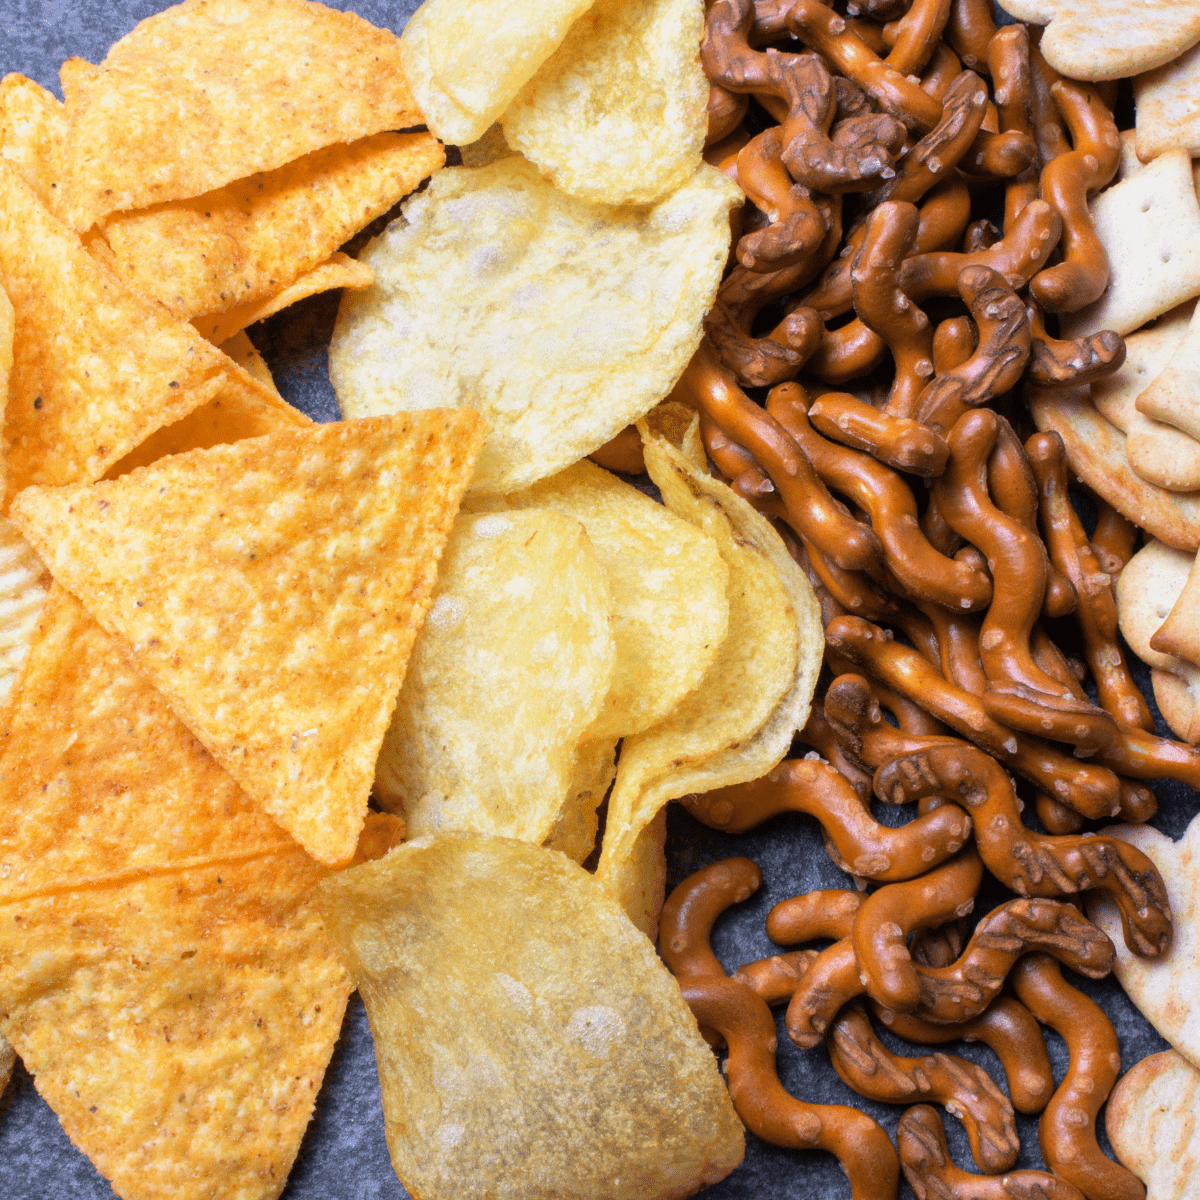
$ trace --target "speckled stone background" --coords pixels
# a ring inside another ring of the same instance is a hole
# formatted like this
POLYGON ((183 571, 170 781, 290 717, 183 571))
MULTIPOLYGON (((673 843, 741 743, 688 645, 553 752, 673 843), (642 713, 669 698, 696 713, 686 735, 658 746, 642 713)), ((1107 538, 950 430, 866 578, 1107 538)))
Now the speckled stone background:
MULTIPOLYGON (((370 1033, 361 1003, 354 997, 309 1129, 284 1195, 289 1200, 399 1200, 407 1195, 391 1169, 385 1145, 378 1083, 370 1033)), ((733 854, 746 854, 762 866, 765 882, 759 893, 719 922, 712 940, 727 969, 776 951, 762 928, 766 913, 778 900, 816 888, 847 886, 847 879, 827 857, 818 825, 807 817, 781 817, 739 839, 717 834, 697 824, 676 806, 671 812, 668 847, 670 886, 708 863, 733 854)), ((153 0, 113 0, 102 5, 67 0, 0 0, 0 73, 20 70, 61 96, 56 69, 70 55, 100 62, 110 44, 163 5, 153 0)), ((86 1159, 71 1147, 52 1112, 40 1099, 28 1074, 19 1065, 0 1103, 0 1200, 108 1200, 115 1195, 86 1159)), ((265 356, 285 397, 318 420, 336 419, 339 411, 328 380, 326 350, 338 303, 337 293, 308 300, 249 331, 265 356)), ((705 1194, 713 1200, 810 1200, 848 1196, 848 1184, 831 1155, 780 1150, 750 1136, 744 1167, 705 1194)), ((873 1113, 893 1136, 902 1108, 861 1101, 834 1074, 825 1050, 799 1051, 788 1039, 779 1018, 779 1071, 785 1087, 806 1100, 857 1105, 873 1113)), ((1125 1067, 1167 1046, 1110 979, 1099 982, 1073 980, 1099 1002, 1117 1024, 1125 1067)), ((1161 811, 1153 824, 1177 839, 1198 807, 1198 795, 1180 784, 1159 786, 1161 811)), ((354 9, 374 23, 400 30, 417 0, 357 0, 354 9)), ((1041 1166, 1034 1118, 1016 1117, 1022 1143, 1020 1166, 1041 1166)), ((951 1148, 959 1165, 972 1169, 965 1136, 956 1120, 946 1119, 951 1148)), ((950 1047, 984 1065, 1001 1081, 1004 1076, 994 1055, 984 1046, 950 1047)), ((1066 1049, 1054 1033, 1046 1034, 1057 1079, 1066 1068, 1066 1049)), ((876 819, 895 824, 907 814, 876 804, 876 819)), ((976 912, 982 914, 1006 897, 996 885, 994 895, 981 897, 976 912)), ((896 1052, 919 1053, 884 1031, 883 1038, 896 1052)), ((912 1192, 902 1183, 901 1196, 912 1200, 912 1192)))

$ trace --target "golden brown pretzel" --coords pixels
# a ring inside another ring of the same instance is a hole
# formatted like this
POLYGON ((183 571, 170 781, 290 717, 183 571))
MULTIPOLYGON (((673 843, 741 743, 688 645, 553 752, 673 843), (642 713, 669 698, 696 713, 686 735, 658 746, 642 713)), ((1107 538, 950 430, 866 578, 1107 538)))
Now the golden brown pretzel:
POLYGON ((818 955, 817 950, 800 950, 772 956, 740 966, 731 978, 747 984, 757 995, 769 1005, 784 1003, 790 999, 799 981, 818 955))
POLYGON ((1058 964, 1046 955, 1033 955, 1021 962, 1012 974, 1016 995, 1042 1023, 1049 1025, 1065 1040, 1070 1057, 1067 1073, 1039 1121, 1039 1141, 1044 1159, 1052 1170, 1079 1188, 1091 1200, 1143 1200, 1146 1188, 1127 1169, 1102 1154, 1096 1141, 1095 1119, 1120 1074, 1120 1051, 1114 1027, 1099 1006, 1063 980, 1058 964))
POLYGON ((705 143, 706 148, 721 142, 733 132, 741 122, 748 108, 750 95, 739 95, 711 82, 707 107, 708 125, 705 143))
POLYGON ((830 856, 836 865, 854 875, 882 882, 911 879, 959 852, 970 834, 971 822, 957 805, 949 804, 898 828, 881 825, 872 818, 868 804, 834 767, 816 760, 787 759, 759 780, 683 797, 682 803, 694 817, 710 827, 734 833, 743 832, 780 813, 789 811, 811 815, 821 824, 830 856))
POLYGON ((939 648, 938 665, 943 677, 973 696, 982 697, 987 688, 987 680, 979 656, 979 637, 982 627, 982 618, 968 615, 954 614, 924 604, 923 608, 932 623, 939 648))
POLYGON ((941 473, 949 456, 949 447, 941 436, 915 420, 888 414, 847 393, 829 392, 818 397, 809 407, 808 415, 812 423, 821 433, 845 445, 867 451, 880 462, 929 479, 941 473))
POLYGON ((1085 1200, 1083 1193, 1059 1176, 1038 1170, 1024 1169, 1007 1173, 999 1177, 982 1177, 962 1171, 951 1159, 941 1119, 936 1110, 926 1104, 909 1108, 899 1121, 896 1137, 905 1176, 918 1200, 1085 1200))
POLYGON ((1050 92, 1071 132, 1074 149, 1053 159, 1042 169, 1040 194, 1055 207, 1063 221, 1062 263, 1043 270, 1030 281, 1030 294, 1043 310, 1055 312, 1073 312, 1098 299, 1108 285, 1109 269, 1107 254, 1097 234, 1087 207, 1088 194, 1106 186, 1115 174, 1119 160, 1120 143, 1116 125, 1093 87, 1062 79, 1053 85, 1050 92))
POLYGON ((675 395, 707 415, 731 438, 751 452, 770 476, 788 511, 790 523, 846 571, 879 564, 882 550, 876 534, 852 518, 841 505, 835 502, 798 446, 779 424, 745 395, 709 343, 704 340, 675 388, 675 395))
POLYGON ((1118 637, 1116 602, 1111 577, 1104 569, 1072 505, 1068 493, 1068 471, 1064 446, 1057 432, 1033 434, 1025 445, 1039 487, 1041 527, 1052 564, 1073 583, 1079 599, 1076 615, 1100 704, 1120 722, 1153 731, 1153 717, 1127 666, 1118 637))
POLYGON ((836 1155, 851 1184, 853 1200, 895 1200, 899 1171, 897 1155, 885 1131, 867 1115, 845 1106, 808 1104, 794 1098, 780 1084, 775 1066, 776 1031, 769 1007, 745 982, 716 976, 682 980, 681 989, 699 1024, 719 1030, 729 1049, 726 1071, 731 1099, 740 1118, 754 1134, 773 1144, 798 1149, 824 1149, 836 1155))
POLYGON ((801 538, 813 571, 823 586, 845 611, 865 616, 873 620, 884 621, 892 619, 898 611, 898 602, 864 572, 845 571, 829 560, 811 541, 801 538))
POLYGON ((1049 66, 1040 50, 1040 43, 1043 32, 1042 27, 1029 27, 1029 56, 1032 90, 1031 97, 1033 105, 1035 134, 1038 142, 1040 160, 1043 165, 1072 150, 1061 115, 1050 90, 1061 78, 1055 70, 1049 66))
POLYGON ((1083 818, 1067 805, 1060 803, 1052 797, 1043 792, 1038 792, 1035 798, 1035 809, 1038 819, 1049 834, 1062 835, 1076 832, 1083 827, 1083 818))
POLYGON ((875 1035, 865 1008, 859 1001, 845 1007, 835 1020, 826 1039, 832 1063, 841 1079, 858 1093, 875 1101, 901 1104, 928 1099, 943 1105, 963 1123, 975 1161, 987 1172, 1001 1172, 1015 1164, 1019 1147, 1012 1105, 983 1068, 960 1057, 939 1052, 921 1057, 903 1057, 891 1053, 875 1035))
POLYGON ((1112 740, 1117 730, 1110 714, 1076 698, 1069 689, 1039 669, 1029 650, 1029 637, 1045 596, 1048 562, 1043 542, 1020 522, 1010 519, 990 501, 987 486, 987 461, 998 437, 998 419, 992 411, 978 408, 961 417, 950 434, 951 456, 946 472, 933 484, 939 507, 951 527, 987 555, 993 574, 993 601, 984 618, 979 651, 989 683, 982 702, 988 713, 1009 727, 1054 738, 1090 752, 1112 740))
POLYGON ((997 32, 993 17, 993 9, 988 0, 953 0, 945 34, 947 40, 966 66, 975 69, 986 69, 988 45, 997 32))
POLYGON ((966 738, 995 755, 1012 770, 1084 815, 1100 820, 1120 812, 1120 783, 1113 771, 1066 756, 1045 741, 1026 735, 1018 736, 995 721, 977 698, 947 680, 918 653, 896 643, 889 632, 851 614, 835 618, 826 627, 827 646, 854 662, 858 670, 879 679, 918 704, 966 738))
POLYGON ((835 386, 839 386, 868 373, 884 361, 887 355, 887 346, 883 339, 858 318, 834 330, 826 329, 821 345, 806 364, 807 372, 823 382, 835 386))
POLYGON ((797 736, 798 741, 816 751, 847 780, 862 799, 868 803, 872 794, 871 773, 850 760, 843 750, 836 734, 825 717, 823 706, 819 703, 813 703, 807 722, 797 736))
POLYGON ((1113 577, 1117 576, 1134 555, 1139 544, 1140 530, 1135 524, 1099 497, 1094 497, 1098 519, 1090 541, 1099 558, 1101 569, 1113 577))
POLYGON ((884 28, 884 39, 892 47, 885 60, 888 66, 905 75, 919 73, 928 62, 940 40, 950 14, 951 0, 914 0, 907 13, 884 28))
POLYGON ((896 1035, 918 1044, 942 1044, 952 1041, 983 1042, 996 1053, 1006 1074, 1013 1107, 1023 1113, 1036 1114, 1044 1109, 1055 1089, 1050 1061, 1038 1022, 1020 1002, 1008 996, 998 996, 980 1015, 967 1021, 951 1024, 937 1024, 910 1013, 898 1013, 875 1003, 874 1010, 879 1020, 896 1035))
POLYGON ((994 759, 964 742, 958 746, 940 745, 892 760, 877 770, 874 782, 876 793, 894 803, 909 803, 931 794, 960 802, 974 816, 979 854, 991 873, 1020 896, 1058 897, 1096 888, 1108 893, 1120 911, 1126 943, 1135 953, 1152 958, 1165 952, 1171 940, 1171 913, 1165 887, 1155 865, 1130 843, 1103 836, 1052 836, 1036 834, 1022 825, 1016 794, 1007 772, 994 759))
MULTIPOLYGON (((855 918, 851 938, 865 991, 874 999, 899 1012, 916 1009, 921 999, 921 985, 907 946, 908 936, 917 928, 934 927, 971 912, 983 873, 983 862, 973 846, 963 850, 954 858, 921 877, 879 888, 867 900, 855 918)), ((936 816, 943 808, 936 808, 929 816, 936 816)))
POLYGON ((1030 951, 1043 950, 1089 978, 1098 979, 1109 973, 1116 956, 1109 938, 1079 914, 1072 905, 1053 900, 1026 898, 1004 902, 981 919, 960 958, 945 968, 917 966, 922 983, 922 1006, 916 1015, 933 1022, 950 1024, 969 1020, 979 1015, 997 996, 1014 963, 1030 951))
POLYGON ((945 41, 940 41, 935 47, 928 66, 921 80, 922 90, 939 102, 943 102, 951 84, 962 72, 963 66, 959 58, 945 41))
POLYGON ((635 427, 631 425, 624 429, 602 446, 588 456, 592 461, 609 470, 634 475, 643 473, 645 468, 641 436, 635 427))
POLYGON ((678 979, 725 975, 725 971, 712 951, 709 939, 713 923, 731 905, 744 901, 761 886, 762 873, 755 863, 743 857, 733 857, 710 865, 690 875, 672 890, 661 911, 659 929, 659 951, 667 966, 678 979))
POLYGON ((865 894, 847 889, 820 889, 780 901, 769 911, 766 922, 766 931, 771 939, 781 945, 796 945, 803 942, 827 938, 837 940, 851 936, 854 920, 866 899, 865 894))
POLYGON ((1065 340, 1052 337, 1046 332, 1043 311, 1031 303, 1028 308, 1032 341, 1029 374, 1030 381, 1040 387, 1053 388, 1084 385, 1117 371, 1126 359, 1125 341, 1112 330, 1104 330, 1075 340, 1065 340))
POLYGON ((799 982, 789 1003, 785 1020, 789 1036, 799 1048, 812 1048, 820 1044, 833 1019, 844 1004, 864 993, 865 989, 860 979, 857 959, 850 938, 846 937, 822 951, 809 967, 799 982))
POLYGON ((1161 738, 1144 730, 1128 725, 1121 725, 1112 743, 1097 754, 1097 761, 1124 776, 1136 779, 1174 779, 1200 790, 1200 749, 1169 739, 1161 738))
POLYGON ((951 372, 968 360, 974 352, 978 339, 974 323, 968 316, 948 318, 940 322, 935 330, 933 348, 935 375, 942 375, 951 372))
POLYGON ((1157 812, 1157 798, 1151 789, 1133 780, 1121 779, 1121 819, 1129 823, 1140 824, 1150 820, 1157 812))
MULTIPOLYGON (((1001 131, 1019 131, 1037 142, 1033 119, 1033 105, 1028 32, 1023 24, 1004 26, 991 40, 988 47, 988 63, 993 77, 1001 131)), ((1040 156, 1027 170, 1009 181, 1005 189, 1003 229, 1008 231, 1026 205, 1038 197, 1040 181, 1040 156)))
POLYGON ((1020 176, 1035 163, 1037 155, 1036 142, 1027 134, 1014 130, 1003 132, 992 132, 988 130, 986 124, 959 165, 961 170, 974 177, 982 177, 994 180, 1005 180, 1020 176))
POLYGON ((718 297, 704 320, 705 331, 724 364, 741 384, 748 387, 769 386, 795 376, 820 345, 824 335, 824 327, 818 315, 811 309, 800 307, 794 309, 767 337, 753 337, 740 325, 727 305, 718 297))
POLYGON ((884 562, 906 592, 948 607, 980 609, 989 603, 992 588, 985 574, 939 554, 925 539, 918 524, 916 502, 911 490, 898 474, 870 456, 822 438, 809 425, 807 396, 798 383, 776 386, 768 397, 767 410, 798 443, 824 483, 857 504, 867 513, 883 547, 884 562))

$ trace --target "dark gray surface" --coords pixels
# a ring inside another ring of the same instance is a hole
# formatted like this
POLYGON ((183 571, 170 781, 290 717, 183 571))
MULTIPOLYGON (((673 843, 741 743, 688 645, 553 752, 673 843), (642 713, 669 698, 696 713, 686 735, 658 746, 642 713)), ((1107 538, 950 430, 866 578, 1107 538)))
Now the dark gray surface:
MULTIPOLYGON (((292 1200, 398 1200, 406 1195, 392 1171, 387 1155, 372 1042, 362 1005, 355 997, 285 1196, 292 1200)), ((817 823, 801 816, 778 818, 752 833, 737 838, 711 832, 673 805, 669 825, 668 854, 671 886, 699 867, 732 854, 746 854, 762 866, 765 884, 757 895, 718 922, 713 943, 727 969, 776 951, 762 927, 767 910, 780 899, 819 887, 847 887, 847 878, 828 860, 817 823)), ((53 1114, 36 1093, 29 1075, 19 1066, 0 1104, 0 1200, 97 1200, 114 1196, 86 1159, 70 1146, 53 1114)), ((111 42, 161 6, 152 0, 123 0, 95 8, 61 0, 0 0, 4 32, 0 45, 0 73, 18 69, 61 95, 57 80, 58 63, 73 54, 99 62, 111 42)), ((327 378, 326 347, 336 311, 336 294, 312 298, 250 330, 286 398, 319 420, 337 419, 337 405, 327 378)), ((848 1195, 848 1185, 832 1156, 781 1150, 750 1138, 744 1167, 704 1195, 715 1200, 811 1200, 848 1195)), ((865 1102, 837 1079, 824 1048, 801 1052, 787 1039, 780 1018, 779 1067, 783 1084, 802 1099, 856 1105, 874 1114, 893 1136, 902 1108, 865 1102)), ((1076 981, 1106 1009, 1119 1029, 1124 1066, 1167 1046, 1112 981, 1076 981)), ((1198 806, 1196 794, 1180 784, 1158 787, 1162 811, 1155 825, 1178 838, 1198 806)), ((378 24, 401 28, 416 0, 362 0, 354 10, 378 24)), ((1022 1166, 1041 1166, 1035 1119, 1018 1116, 1022 1166)), ((956 1161, 971 1170, 965 1136, 956 1120, 946 1119, 947 1132, 956 1161)), ((983 1046, 949 1047, 984 1064, 1000 1082, 1004 1077, 993 1054, 983 1046)), ((1063 1044, 1050 1032, 1046 1037, 1058 1078, 1067 1065, 1063 1044)), ((890 824, 910 815, 877 804, 876 818, 890 824)), ((892 1048, 909 1054, 919 1052, 884 1034, 892 1048)), ((1005 898, 997 887, 993 903, 1005 898)), ((980 901, 980 915, 992 906, 980 901)), ((902 1183, 901 1196, 913 1195, 902 1183)))

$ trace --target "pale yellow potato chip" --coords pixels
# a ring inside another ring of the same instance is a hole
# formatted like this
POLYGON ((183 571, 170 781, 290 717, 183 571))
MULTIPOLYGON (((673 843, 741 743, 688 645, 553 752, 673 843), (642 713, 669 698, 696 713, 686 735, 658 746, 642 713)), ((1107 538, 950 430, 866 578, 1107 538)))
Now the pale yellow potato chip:
POLYGON ((615 656, 608 586, 581 522, 545 507, 520 511, 461 515, 456 521, 442 561, 431 609, 416 641, 376 767, 375 794, 384 806, 402 813, 411 837, 455 829, 494 833, 540 844, 551 832, 571 789, 576 747, 597 716, 609 690, 615 656))
POLYGON ((369 286, 374 279, 370 269, 341 252, 335 252, 330 258, 298 278, 279 292, 264 299, 238 305, 222 313, 196 318, 191 323, 206 339, 216 344, 226 341, 249 326, 267 318, 299 301, 322 292, 337 289, 359 289, 369 286))
POLYGON ((401 36, 401 61, 426 124, 432 132, 447 143, 462 145, 476 141, 508 106, 513 97, 566 36, 573 21, 590 7, 592 0, 540 0, 536 7, 514 6, 499 0, 425 0, 410 18, 401 36))
POLYGON ((576 20, 562 44, 515 97, 501 118, 506 142, 532 162, 558 187, 579 198, 611 204, 652 204, 686 182, 699 167, 706 135, 709 85, 698 55, 705 17, 704 0, 598 0, 576 20))
POLYGON ((220 344, 220 350, 255 379, 279 396, 279 394, 269 367, 265 360, 245 332, 239 332, 220 344))
POLYGON ((711 537, 593 462, 582 461, 529 488, 486 503, 489 508, 549 507, 581 521, 606 577, 612 605, 616 658, 611 690, 587 738, 619 738, 648 730, 698 685, 716 657, 728 623, 728 569, 711 537))
POLYGON ((644 933, 653 945, 657 940, 660 914, 665 900, 667 866, 665 854, 667 811, 663 807, 638 836, 631 855, 630 872, 633 881, 628 890, 630 898, 623 906, 634 925, 644 933))
POLYGON ((1200 2, 1196 0, 997 0, 1001 8, 1019 20, 1048 25, 1040 46, 1045 59, 1055 70, 1072 79, 1093 80, 1116 79, 1141 73, 1168 62, 1200 40, 1200 2))
POLYGON ((0 517, 0 699, 5 698, 11 689, 24 660, 50 584, 50 577, 41 561, 8 518, 0 517))
POLYGON ((464 168, 474 168, 484 166, 500 159, 513 156, 516 152, 509 147, 499 124, 493 124, 477 140, 462 146, 458 147, 464 168))
MULTIPOLYGON (((385 213, 444 162, 444 148, 428 133, 380 133, 349 144, 326 147, 270 172, 239 180, 190 200, 175 201, 139 211, 113 213, 99 224, 112 254, 113 270, 134 292, 163 304, 177 318, 189 320, 262 304, 329 259, 336 249, 377 217, 385 213)), ((224 327, 214 335, 198 322, 197 327, 211 340, 222 341, 243 326, 224 327)))
POLYGON ((544 844, 547 848, 556 850, 582 865, 594 852, 598 831, 598 811, 616 775, 616 741, 594 740, 581 745, 576 754, 568 796, 544 844))
POLYGON ((687 1196, 727 1175, 744 1155, 744 1135, 721 1077, 672 976, 599 883, 564 856, 518 841, 458 832, 409 843, 377 862, 332 876, 319 886, 316 903, 364 998, 375 1042, 389 1151, 402 1184, 424 1200, 581 1200, 687 1196))
POLYGON ((63 105, 57 98, 34 81, 18 73, 11 73, 0 80, 0 155, 22 178, 51 212, 56 212, 61 191, 63 146, 66 135, 67 123, 63 105))
POLYGON ((576 200, 556 190, 524 159, 514 156, 477 169, 444 169, 361 258, 376 273, 374 286, 344 297, 330 350, 330 373, 343 413, 353 416, 442 405, 471 404, 489 421, 488 438, 471 485, 473 494, 504 495, 559 471, 605 443, 667 394, 699 343, 704 313, 715 296, 729 247, 728 211, 743 199, 735 184, 706 164, 672 196, 653 208, 607 207, 576 200))
POLYGON ((78 237, 56 220, 17 174, 0 160, 0 269, 15 311, 14 361, 5 416, 9 499, 30 483, 57 485, 96 479, 157 429, 172 424, 212 397, 216 377, 252 400, 278 401, 187 325, 173 321, 163 310, 133 295, 84 249, 78 237))
POLYGON ((323 147, 422 123, 400 63, 398 38, 355 15, 305 0, 188 0, 143 21, 115 44, 70 107, 64 212, 76 229, 85 230, 105 215, 204 194, 240 178, 272 170, 323 147))
POLYGON ((730 571, 728 631, 716 659, 699 686, 654 728, 623 742, 596 876, 607 884, 633 918, 639 907, 639 880, 632 858, 638 836, 668 800, 760 777, 781 761, 807 717, 823 656, 824 642, 818 604, 807 580, 768 521, 723 484, 697 470, 671 442, 642 423, 647 468, 670 508, 707 531, 717 542, 730 571))
POLYGON ((460 410, 321 425, 168 457, 116 480, 81 486, 26 489, 13 506, 14 519, 54 574, 109 632, 127 641, 134 666, 165 695, 173 710, 255 801, 321 861, 336 865, 349 859, 363 825, 374 765, 418 625, 426 612, 440 554, 482 436, 482 423, 472 411, 460 410))

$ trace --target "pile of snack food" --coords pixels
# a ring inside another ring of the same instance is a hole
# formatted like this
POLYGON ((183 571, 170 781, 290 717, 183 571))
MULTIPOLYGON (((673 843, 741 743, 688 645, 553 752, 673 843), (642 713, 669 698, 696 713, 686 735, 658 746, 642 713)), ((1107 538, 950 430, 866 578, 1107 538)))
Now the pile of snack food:
POLYGON ((0 1027, 74 1141, 123 1196, 278 1196, 299 1148, 352 988, 361 990, 376 1044, 389 1154, 414 1196, 684 1196, 721 1180, 742 1160, 744 1127, 773 1144, 836 1154, 856 1198, 896 1196, 902 1169, 916 1195, 1134 1199, 1200 1188, 1185 1118, 1200 1083, 1200 1042, 1188 1003, 1196 940, 1195 830, 1178 845, 1152 829, 1154 779, 1200 782, 1200 638, 1196 635, 1200 403, 1193 376, 1200 219, 1190 155, 1200 152, 1200 49, 1200 11, 1108 24, 1047 0, 1000 29, 981 0, 543 0, 535 14, 488 0, 426 0, 400 37, 307 0, 188 0, 138 25, 98 64, 63 64, 64 103, 19 74, 0 81, 0 387, 5 407, 5 682, 0 769, 0 1027), (786 952, 726 972, 709 945, 713 923, 763 879, 744 857, 705 866, 664 899, 666 806, 675 799, 711 828, 737 834, 785 811, 814 816, 850 885, 776 903, 765 930, 786 952), (344 421, 318 427, 284 401, 244 330, 301 298, 346 288, 328 359, 344 421), (1138 1065, 1111 1100, 1107 1128, 1124 1167, 1101 1153, 1094 1124, 1122 1069, 1112 1022, 1060 969, 1097 979, 1112 971, 1178 1053, 1138 1065), (791 1097, 778 1082, 774 1006, 786 1004, 786 1034, 870 1100, 907 1105, 894 1142, 868 1114, 791 1097), (977 1039, 996 1050, 1008 1087, 958 1054, 896 1055, 873 1023, 921 1047, 977 1039), (1117 630, 1153 670, 1157 701, 1181 742, 1158 737, 1117 630), (1040 1114, 1041 1171, 1018 1171, 1015 1113, 1040 1114), (939 1115, 928 1100, 962 1121, 980 1177, 953 1163, 939 1115), (408 195, 398 216, 355 260, 338 248, 408 195), (1118 131, 1116 79, 1135 74, 1137 129, 1118 131), (1041 1025, 1063 1037, 1071 1064, 1056 1085, 1041 1025), (916 809, 905 824, 876 821, 871 800, 916 809), (1012 898, 967 919, 998 883, 1012 898), (661 504, 621 477, 646 471, 661 504))

